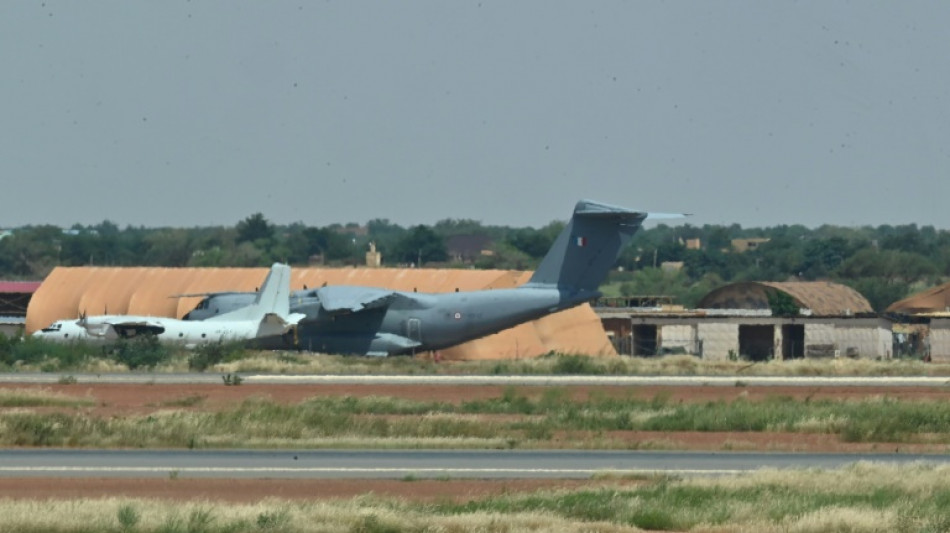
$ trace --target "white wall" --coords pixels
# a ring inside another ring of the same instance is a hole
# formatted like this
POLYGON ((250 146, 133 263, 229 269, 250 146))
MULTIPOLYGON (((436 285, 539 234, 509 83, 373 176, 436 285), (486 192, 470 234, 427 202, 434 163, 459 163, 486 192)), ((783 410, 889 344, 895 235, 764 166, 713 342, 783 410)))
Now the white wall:
POLYGON ((845 357, 854 352, 858 358, 872 359, 877 358, 891 358, 892 344, 892 336, 890 331, 880 327, 839 327, 835 328, 835 341, 841 357, 845 357))
POLYGON ((682 348, 689 354, 696 354, 696 349, 697 329, 695 325, 689 324, 678 324, 674 325, 662 325, 660 332, 660 347, 665 349, 682 348))
POLYGON ((739 325, 728 323, 699 323, 697 327, 697 332, 698 338, 703 342, 703 360, 722 361, 728 360, 730 351, 736 354, 739 352, 739 325))
POLYGON ((946 324, 942 324, 943 321, 932 320, 929 334, 930 350, 932 361, 945 363, 950 362, 950 320, 946 321, 946 324))

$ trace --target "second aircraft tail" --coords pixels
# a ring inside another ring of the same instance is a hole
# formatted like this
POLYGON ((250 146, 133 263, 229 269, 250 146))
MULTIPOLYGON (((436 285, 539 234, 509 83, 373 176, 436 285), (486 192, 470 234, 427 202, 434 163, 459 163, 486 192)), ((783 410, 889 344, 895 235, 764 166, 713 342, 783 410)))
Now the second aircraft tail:
POLYGON ((260 321, 262 328, 285 330, 289 327, 296 324, 304 315, 297 313, 291 314, 289 308, 291 268, 287 264, 274 263, 256 295, 253 303, 230 312, 212 317, 206 320, 237 321, 241 320, 260 321))

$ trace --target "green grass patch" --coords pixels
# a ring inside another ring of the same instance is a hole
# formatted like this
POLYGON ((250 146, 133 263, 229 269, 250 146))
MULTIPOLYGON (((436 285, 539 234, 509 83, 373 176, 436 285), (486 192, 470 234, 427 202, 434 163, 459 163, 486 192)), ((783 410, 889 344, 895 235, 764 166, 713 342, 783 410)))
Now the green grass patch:
POLYGON ((765 471, 735 477, 674 479, 662 478, 630 488, 613 487, 499 496, 462 503, 441 503, 433 506, 433 513, 441 514, 481 513, 507 515, 538 513, 560 517, 574 523, 608 523, 655 531, 729 530, 784 531, 944 531, 949 521, 944 510, 950 490, 950 478, 939 478, 950 473, 947 466, 937 467, 937 473, 922 465, 897 467, 866 465, 856 465, 835 471, 798 470, 790 471, 765 471), (909 476, 896 482, 892 475, 909 476))
MULTIPOLYGON (((187 409, 135 416, 102 418, 82 413, 47 413, 13 412, 0 414, 0 445, 27 446, 154 446, 178 448, 224 447, 316 447, 349 446, 379 447, 458 446, 476 448, 551 446, 554 436, 574 432, 572 438, 560 439, 555 446, 590 446, 593 438, 602 446, 611 447, 610 432, 634 430, 658 432, 692 431, 707 432, 779 432, 832 434, 847 442, 866 442, 950 444, 950 407, 947 403, 873 398, 864 400, 795 400, 784 396, 755 401, 743 399, 702 403, 672 403, 665 394, 650 398, 610 397, 592 392, 587 399, 572 398, 563 388, 546 388, 542 394, 524 394, 538 389, 510 387, 494 398, 456 403, 381 397, 315 397, 294 405, 282 404, 263 398, 250 398, 229 409, 217 412, 204 412, 187 409)), ((24 405, 72 405, 80 399, 39 397, 12 397, 9 402, 24 405)), ((205 398, 196 395, 170 401, 162 406, 189 408, 199 405, 205 398)))

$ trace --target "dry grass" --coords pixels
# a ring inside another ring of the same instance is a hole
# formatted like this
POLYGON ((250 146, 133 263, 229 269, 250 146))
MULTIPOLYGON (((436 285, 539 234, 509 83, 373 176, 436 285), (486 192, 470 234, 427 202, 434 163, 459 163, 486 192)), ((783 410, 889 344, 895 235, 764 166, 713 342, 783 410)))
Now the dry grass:
POLYGON ((437 363, 422 357, 414 359, 407 357, 373 358, 287 352, 258 352, 251 356, 237 361, 215 365, 212 370, 216 372, 254 372, 280 374, 376 375, 383 374, 407 375, 488 374, 540 375, 565 373, 565 358, 584 358, 578 373, 613 375, 650 375, 769 376, 950 376, 950 365, 907 360, 878 361, 858 359, 814 359, 752 363, 737 361, 705 361, 689 355, 674 355, 652 358, 620 357, 548 356, 531 359, 495 361, 452 361, 437 363))
POLYGON ((651 530, 706 532, 786 532, 809 533, 844 531, 853 533, 947 531, 950 523, 945 507, 950 493, 950 466, 859 464, 836 470, 766 470, 735 476, 676 479, 664 477, 639 478, 636 485, 603 483, 588 487, 496 495, 459 502, 412 502, 394 497, 380 498, 370 494, 348 499, 303 501, 265 500, 251 504, 230 504, 212 501, 174 502, 142 499, 0 500, 0 532, 171 531, 235 532, 252 531, 331 532, 369 531, 483 531, 488 532, 567 531, 621 532, 651 530))
POLYGON ((425 507, 405 505, 397 501, 385 501, 365 496, 349 500, 302 503, 268 500, 255 504, 216 504, 212 502, 176 502, 117 499, 54 501, 0 501, 0 532, 48 531, 53 532, 90 531, 102 532, 117 531, 173 531, 230 532, 261 531, 341 533, 361 531, 371 532, 398 531, 435 531, 456 532, 475 531, 512 533, 529 532, 582 531, 609 533, 640 530, 615 524, 582 522, 542 513, 511 513, 477 512, 458 515, 435 515, 428 513, 425 507), (125 517, 125 523, 133 526, 123 528, 119 518, 121 511, 125 517))
MULTIPOLYGON (((241 359, 212 365, 206 371, 221 373, 321 374, 340 375, 509 375, 592 374, 607 375, 809 376, 950 376, 950 364, 926 363, 917 360, 815 359, 753 363, 741 361, 706 361, 690 355, 671 355, 659 357, 591 357, 575 354, 551 354, 531 359, 475 361, 446 361, 435 363, 428 353, 417 357, 399 356, 380 358, 332 355, 290 351, 239 351, 233 354, 241 359)), ((10 369, 19 372, 47 371, 95 373, 128 372, 127 366, 112 359, 93 356, 71 358, 72 364, 48 358, 40 358, 31 363, 17 362, 10 369)), ((152 370, 161 373, 189 372, 189 360, 195 352, 171 349, 166 359, 152 370)))
POLYGON ((95 399, 90 397, 79 397, 66 395, 46 389, 29 389, 0 387, 0 407, 81 407, 95 404, 95 399))

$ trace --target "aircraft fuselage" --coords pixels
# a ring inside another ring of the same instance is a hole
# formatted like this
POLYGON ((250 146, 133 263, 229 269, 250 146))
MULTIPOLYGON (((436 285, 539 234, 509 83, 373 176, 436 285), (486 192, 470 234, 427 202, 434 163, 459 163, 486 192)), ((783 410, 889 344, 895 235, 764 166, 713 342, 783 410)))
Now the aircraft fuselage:
POLYGON ((598 296, 596 292, 570 293, 551 288, 520 288, 480 291, 435 294, 398 292, 388 307, 344 314, 320 312, 318 304, 314 306, 316 313, 300 308, 294 308, 307 314, 307 318, 300 322, 297 330, 298 346, 307 350, 331 353, 354 353, 374 355, 385 355, 442 349, 506 329, 542 316, 581 304, 598 296))

